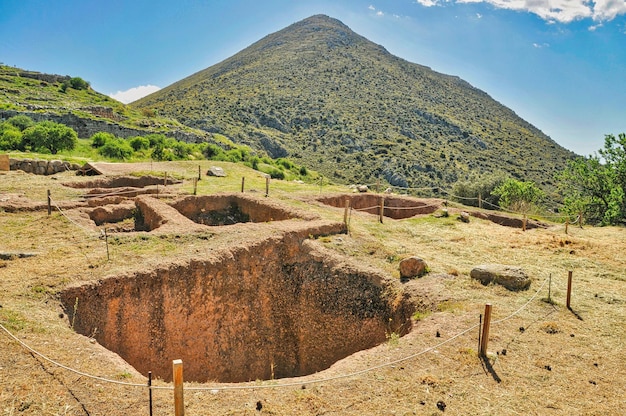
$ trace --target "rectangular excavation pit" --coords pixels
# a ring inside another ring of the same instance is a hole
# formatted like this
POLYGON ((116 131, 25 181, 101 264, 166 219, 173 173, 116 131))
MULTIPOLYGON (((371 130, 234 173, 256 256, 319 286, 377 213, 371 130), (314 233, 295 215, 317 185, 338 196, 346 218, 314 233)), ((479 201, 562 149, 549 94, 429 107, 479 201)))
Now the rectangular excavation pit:
POLYGON ((252 222, 259 223, 263 222, 280 221, 296 218, 302 218, 302 214, 279 205, 270 200, 260 200, 256 198, 238 194, 221 194, 208 196, 187 197, 170 204, 174 208, 187 218, 199 224, 214 226, 221 225, 229 225, 242 222, 252 222))
POLYGON ((239 382, 307 375, 327 368, 338 360, 384 342, 390 333, 404 334, 410 330, 413 307, 404 295, 397 280, 388 278, 376 271, 358 266, 308 240, 302 241, 295 237, 275 237, 250 246, 233 248, 216 253, 214 257, 201 259, 148 271, 107 278, 97 282, 66 289, 59 295, 75 331, 95 338, 101 345, 118 354, 144 375, 149 371, 167 381, 171 381, 171 361, 181 358, 185 364, 185 379, 191 381, 239 382))
POLYGON ((367 194, 347 195, 331 195, 316 199, 323 204, 339 208, 345 208, 346 203, 346 199, 350 199, 350 205, 352 209, 371 214, 380 215, 380 209, 381 197, 384 201, 384 205, 383 216, 394 219, 403 219, 412 217, 418 215, 430 214, 436 211, 443 205, 443 201, 439 199, 422 200, 410 197, 403 197, 388 195, 367 194))

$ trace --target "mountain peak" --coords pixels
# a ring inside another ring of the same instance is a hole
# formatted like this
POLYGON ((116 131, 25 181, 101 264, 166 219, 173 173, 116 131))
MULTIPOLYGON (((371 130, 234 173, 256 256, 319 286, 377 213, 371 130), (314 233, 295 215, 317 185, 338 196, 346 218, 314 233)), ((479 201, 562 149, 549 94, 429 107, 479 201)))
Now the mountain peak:
POLYGON ((382 47, 357 34, 338 20, 324 15, 315 15, 270 34, 229 58, 172 85, 135 103, 138 107, 155 109, 190 126, 225 135, 237 142, 267 153, 273 157, 290 157, 336 181, 369 183, 383 177, 390 185, 416 187, 445 186, 468 177, 470 173, 487 174, 508 170, 514 177, 535 181, 550 187, 554 173, 563 168, 571 154, 513 112, 458 77, 444 75, 392 55, 382 47))

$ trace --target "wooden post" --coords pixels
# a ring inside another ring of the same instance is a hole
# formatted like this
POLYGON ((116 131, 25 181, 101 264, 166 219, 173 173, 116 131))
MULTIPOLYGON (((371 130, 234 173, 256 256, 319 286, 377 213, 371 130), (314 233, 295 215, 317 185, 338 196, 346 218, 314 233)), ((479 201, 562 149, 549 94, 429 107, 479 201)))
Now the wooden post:
POLYGON ((156 199, 159 199, 159 186, 160 185, 156 184, 156 199))
POLYGON ((194 178, 194 187, 193 194, 194 196, 197 195, 197 188, 198 182, 198 178, 194 178))
POLYGON ((567 288, 566 305, 568 309, 571 309, 571 295, 572 283, 572 279, 573 271, 568 271, 568 281, 567 288))
POLYGON ((47 193, 48 215, 49 217, 51 214, 51 192, 48 188, 47 193))
POLYGON ((380 191, 380 180, 378 177, 376 187, 376 192, 379 193, 380 191))
POLYGON ((320 176, 320 195, 322 194, 323 182, 323 178, 324 177, 320 176))
POLYGON ((164 184, 163 184, 165 188, 167 185, 167 172, 164 172, 164 184))
POLYGON ((241 186, 241 192, 244 193, 245 183, 245 177, 242 177, 241 186))
POLYGON ((266 176, 266 188, 265 197, 268 197, 269 195, 269 188, 270 180, 270 176, 266 176))
POLYGON ((382 225, 383 222, 384 212, 384 197, 382 196, 381 195, 380 200, 379 217, 379 221, 382 225))
POLYGON ((548 302, 551 303, 551 272, 549 275, 549 280, 548 297, 548 302))
POLYGON ((568 232, 569 219, 566 219, 565 224, 565 233, 567 236, 568 232))
POLYGON ((184 416, 184 407, 183 384, 183 364, 182 360, 178 359, 173 361, 173 371, 174 393, 174 398, 175 416, 184 416))
POLYGON ((484 318, 483 322, 480 349, 480 355, 486 358, 488 343, 489 333, 491 317, 492 308, 492 304, 486 304, 485 307, 484 318))
POLYGON ((148 379, 149 399, 149 416, 153 416, 153 394, 151 386, 152 386, 152 373, 150 370, 148 373, 148 379))
POLYGON ((478 205, 481 210, 483 208, 482 199, 481 193, 479 193, 478 198, 478 205))
POLYGON ((198 181, 202 180, 201 179, 201 167, 202 166, 198 165, 198 181))
POLYGON ((525 233, 526 230, 527 224, 527 217, 525 213, 524 215, 522 225, 522 229, 525 233))
POLYGON ((108 229, 104 228, 104 234, 106 247, 107 257, 107 261, 110 261, 109 250, 108 239, 108 235, 107 230, 108 229))
POLYGON ((578 223, 579 226, 582 230, 583 226, 583 221, 582 212, 583 211, 579 212, 578 223))
POLYGON ((348 221, 348 214, 350 207, 350 198, 346 198, 345 201, 344 221, 344 223, 347 227, 348 221))

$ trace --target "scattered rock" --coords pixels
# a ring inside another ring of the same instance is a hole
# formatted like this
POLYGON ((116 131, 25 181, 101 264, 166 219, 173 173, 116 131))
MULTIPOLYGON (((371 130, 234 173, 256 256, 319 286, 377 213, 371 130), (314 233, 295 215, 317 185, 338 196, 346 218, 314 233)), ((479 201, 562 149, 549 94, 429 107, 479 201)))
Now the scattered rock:
POLYGON ((544 368, 545 369, 549 371, 552 371, 552 369, 550 365, 545 365, 544 368))
POLYGON ((436 337, 439 338, 441 337, 441 335, 439 331, 437 329, 436 333, 436 337))
POLYGON ((221 177, 225 177, 227 176, 222 167, 211 166, 207 172, 207 176, 221 177))
POLYGON ((427 265, 423 259, 414 256, 403 259, 399 264, 400 276, 402 278, 407 278, 420 277, 427 273, 427 265))
POLYGON ((470 214, 464 211, 462 211, 459 215, 459 220, 465 223, 469 223, 470 221, 470 214))
POLYGON ((256 409, 257 411, 261 411, 263 406, 261 401, 257 401, 256 405, 256 409))
POLYGON ((445 402, 444 402, 440 400, 440 401, 437 402, 437 408, 441 411, 445 411, 446 406, 445 402))
POLYGON ((357 191, 361 193, 364 193, 369 191, 369 189, 367 185, 358 185, 356 188, 357 191))
POLYGON ((516 291, 521 290, 525 290, 529 288, 531 283, 530 279, 526 273, 519 267, 496 264, 477 265, 470 273, 470 276, 474 279, 479 280, 483 285, 487 285, 493 283, 501 285, 510 290, 516 291))

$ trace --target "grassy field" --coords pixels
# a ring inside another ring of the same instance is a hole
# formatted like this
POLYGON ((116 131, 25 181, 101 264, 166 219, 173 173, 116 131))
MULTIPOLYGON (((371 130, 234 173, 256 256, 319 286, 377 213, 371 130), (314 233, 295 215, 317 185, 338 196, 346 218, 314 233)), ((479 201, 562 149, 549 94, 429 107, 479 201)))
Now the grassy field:
MULTIPOLYGON (((397 278, 399 260, 414 255, 425 259, 431 271, 424 277, 403 283, 403 288, 417 300, 412 331, 402 338, 390 333, 388 342, 346 358, 322 372, 305 377, 231 385, 186 383, 185 397, 186 415, 434 415, 443 413, 457 415, 563 415, 620 415, 626 413, 623 393, 626 389, 626 260, 623 255, 626 239, 624 227, 571 227, 566 235, 562 224, 524 231, 473 218, 468 224, 456 220, 457 207, 450 208, 450 218, 427 215, 379 223, 376 216, 353 211, 350 216, 350 234, 321 237, 318 243, 397 278), (503 263, 522 267, 533 280, 529 291, 512 292, 498 286, 484 286, 468 277, 473 266, 486 263, 503 263), (494 305, 487 360, 478 356, 478 319, 487 303, 494 305), (572 310, 565 307, 568 270, 573 272, 572 310)), ((57 211, 48 217, 46 210, 0 213, 0 252, 36 253, 34 257, 0 260, 0 324, 19 340, 58 364, 39 356, 1 330, 0 343, 0 415, 148 415, 147 378, 88 337, 76 334, 58 302, 57 292, 68 286, 134 270, 144 270, 182 256, 201 255, 216 243, 202 235, 153 235, 142 233, 119 234, 110 238, 109 257, 98 233, 78 227, 57 211)), ((169 173, 186 180, 171 190, 179 194, 191 194, 199 165, 204 173, 212 164, 225 168, 228 178, 202 178, 198 185, 198 195, 239 191, 244 177, 246 192, 265 195, 265 178, 257 171, 229 163, 204 161, 155 164, 139 173, 169 173)), ((85 179, 68 173, 47 177, 5 171, 0 174, 0 201, 17 196, 43 204, 48 188, 56 202, 78 200, 81 192, 61 184, 85 179)), ((322 194, 350 191, 345 187, 271 180, 269 198, 342 222, 344 210, 319 204, 314 199, 322 194)), ((156 380, 154 415, 173 415, 172 385, 156 380)))

